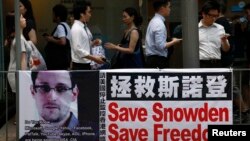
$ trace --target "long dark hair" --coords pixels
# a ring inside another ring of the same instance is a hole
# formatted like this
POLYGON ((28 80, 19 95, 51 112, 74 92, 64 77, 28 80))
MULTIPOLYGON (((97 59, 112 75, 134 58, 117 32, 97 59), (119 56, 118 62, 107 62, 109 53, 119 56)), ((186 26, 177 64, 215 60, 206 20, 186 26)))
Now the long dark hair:
POLYGON ((136 27, 142 26, 141 25, 143 21, 142 17, 140 16, 135 8, 129 7, 127 8, 126 8, 122 11, 126 12, 129 16, 134 16, 134 18, 133 22, 134 22, 136 27))
POLYGON ((7 36, 11 35, 14 31, 15 33, 15 17, 14 13, 11 12, 7 14, 6 17, 6 21, 5 19, 6 25, 7 36))
POLYGON ((27 10, 25 14, 23 15, 25 19, 29 19, 34 20, 33 12, 32 5, 30 1, 31 0, 20 0, 20 1, 24 6, 27 10))
POLYGON ((12 41, 15 37, 15 17, 13 12, 11 12, 7 14, 6 17, 6 21, 5 19, 6 25, 6 38, 7 42, 6 46, 10 47, 12 41))

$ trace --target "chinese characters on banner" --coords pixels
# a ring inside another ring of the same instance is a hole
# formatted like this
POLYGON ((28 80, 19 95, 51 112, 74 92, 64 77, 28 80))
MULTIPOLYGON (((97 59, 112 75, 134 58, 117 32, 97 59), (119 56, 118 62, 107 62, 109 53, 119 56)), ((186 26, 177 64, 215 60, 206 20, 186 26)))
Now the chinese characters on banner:
POLYGON ((207 141, 208 132, 207 130, 208 124, 232 124, 232 107, 231 78, 232 72, 228 69, 219 69, 215 70, 211 69, 182 69, 184 70, 175 69, 173 70, 116 70, 101 71, 100 76, 100 85, 99 89, 100 99, 100 140, 118 141, 123 140, 135 141, 139 140, 144 141, 156 141, 179 140, 192 140, 207 141))

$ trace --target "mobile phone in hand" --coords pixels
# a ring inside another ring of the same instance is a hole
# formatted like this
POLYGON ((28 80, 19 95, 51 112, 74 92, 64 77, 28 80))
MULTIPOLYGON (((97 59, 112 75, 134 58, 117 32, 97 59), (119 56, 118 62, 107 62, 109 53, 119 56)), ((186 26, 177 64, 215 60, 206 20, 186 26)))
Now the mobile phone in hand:
POLYGON ((230 37, 228 36, 232 36, 230 34, 226 33, 225 36, 230 37))
POLYGON ((106 62, 107 61, 106 58, 102 58, 102 61, 106 62))
POLYGON ((221 38, 224 37, 229 38, 227 37, 232 36, 230 34, 226 33, 224 34, 223 35, 222 33, 221 38))

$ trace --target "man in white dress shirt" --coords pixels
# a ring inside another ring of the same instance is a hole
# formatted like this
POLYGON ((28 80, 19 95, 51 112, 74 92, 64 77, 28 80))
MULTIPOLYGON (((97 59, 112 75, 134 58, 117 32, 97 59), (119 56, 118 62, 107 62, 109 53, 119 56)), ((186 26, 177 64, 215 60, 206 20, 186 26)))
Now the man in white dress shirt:
POLYGON ((91 54, 91 47, 102 44, 100 39, 93 40, 92 34, 87 26, 87 24, 89 21, 91 17, 91 3, 83 1, 84 2, 77 3, 74 5, 73 12, 74 18, 75 20, 73 24, 71 29, 72 39, 71 45, 72 49, 72 69, 75 70, 90 70, 91 68, 90 64, 92 60, 93 61, 99 64, 103 64, 104 63, 103 58, 102 56, 95 56, 91 54))
POLYGON ((199 49, 200 67, 203 68, 220 68, 221 66, 221 48, 224 52, 229 51, 230 47, 230 45, 227 39, 229 35, 225 33, 224 27, 216 23, 215 22, 218 17, 219 17, 220 7, 219 3, 215 2, 217 1, 208 1, 203 5, 202 10, 202 18, 198 25, 199 29, 199 49))

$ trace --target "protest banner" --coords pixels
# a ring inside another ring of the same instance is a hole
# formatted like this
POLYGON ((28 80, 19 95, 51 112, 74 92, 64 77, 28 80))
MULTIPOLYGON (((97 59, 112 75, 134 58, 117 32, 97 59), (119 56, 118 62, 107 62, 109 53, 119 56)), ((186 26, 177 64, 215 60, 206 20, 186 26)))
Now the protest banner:
POLYGON ((232 72, 228 69, 184 69, 148 70, 104 70, 100 72, 100 131, 100 140, 118 141, 122 140, 137 141, 155 141, 186 140, 207 141, 208 133, 207 129, 209 124, 232 124, 232 97, 231 84, 232 72))

